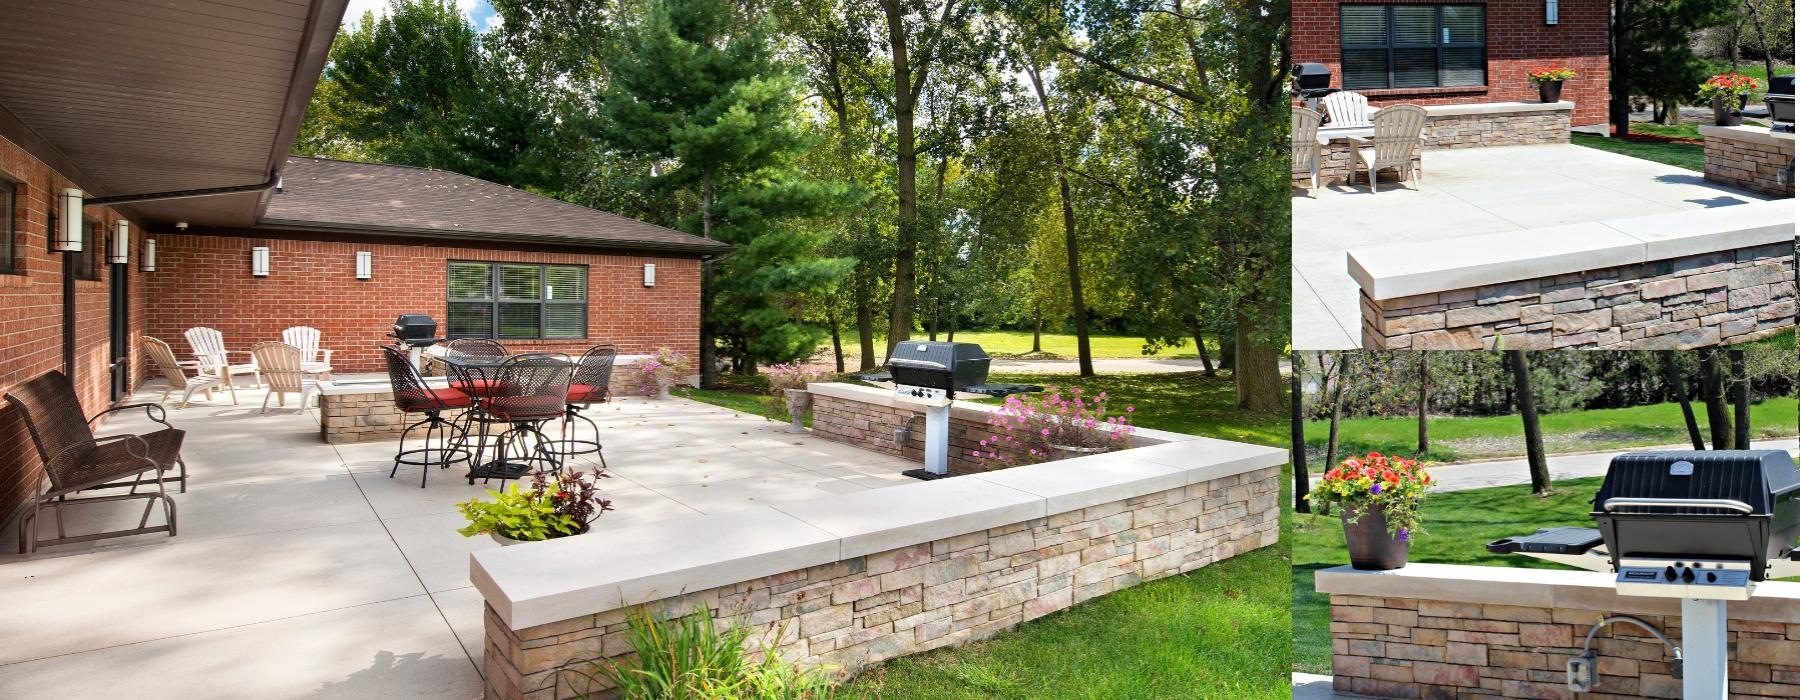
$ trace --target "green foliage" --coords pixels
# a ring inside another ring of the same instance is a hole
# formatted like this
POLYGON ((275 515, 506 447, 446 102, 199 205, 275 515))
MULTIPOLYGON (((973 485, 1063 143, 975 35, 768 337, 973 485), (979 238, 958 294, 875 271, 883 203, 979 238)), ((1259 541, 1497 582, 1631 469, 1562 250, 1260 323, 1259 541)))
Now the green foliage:
POLYGON ((1671 104, 1692 96, 1697 85, 1706 77, 1704 64, 1691 50, 1694 31, 1726 22, 1734 5, 1743 0, 1614 0, 1615 23, 1624 30, 1616 37, 1615 55, 1611 63, 1615 95, 1643 96, 1659 104, 1671 104))
MULTIPOLYGON (((671 620, 638 606, 629 613, 627 638, 637 657, 628 661, 594 660, 566 671, 590 681, 603 681, 617 689, 621 698, 628 700, 825 700, 834 696, 834 688, 824 668, 804 669, 785 658, 772 645, 764 644, 757 655, 748 653, 751 629, 740 625, 721 630, 706 607, 671 620)), ((774 635, 779 638, 784 628, 777 628, 774 635)))
POLYGON ((516 481, 504 492, 488 490, 487 494, 492 500, 473 499, 456 504, 458 509, 468 521, 468 525, 458 530, 465 538, 493 532, 515 540, 535 541, 574 534, 583 524, 573 516, 558 512, 556 494, 561 490, 557 484, 550 484, 541 492, 534 489, 523 489, 516 481))

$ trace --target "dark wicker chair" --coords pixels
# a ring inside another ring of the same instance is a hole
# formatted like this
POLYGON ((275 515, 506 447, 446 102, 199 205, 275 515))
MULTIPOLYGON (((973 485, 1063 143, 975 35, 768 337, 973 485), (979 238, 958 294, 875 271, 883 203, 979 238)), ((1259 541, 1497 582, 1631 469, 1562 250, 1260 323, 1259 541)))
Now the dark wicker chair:
POLYGON ((405 350, 385 345, 380 347, 386 361, 396 406, 403 414, 422 413, 426 417, 403 428, 390 479, 395 477, 401 465, 421 467, 421 488, 425 488, 430 466, 434 464, 446 470, 452 462, 467 461, 471 456, 466 447, 466 429, 442 417, 442 411, 471 408, 473 401, 469 395, 454 388, 433 388, 427 385, 412 365, 405 350), (420 449, 405 450, 407 435, 421 426, 425 427, 424 443, 420 449))
MULTIPOLYGON (((445 358, 450 360, 459 359, 478 361, 498 362, 510 356, 505 347, 498 342, 490 339, 462 338, 450 341, 446 347, 445 358)), ((445 373, 452 378, 451 387, 477 398, 485 397, 495 393, 494 379, 490 377, 470 376, 468 372, 459 371, 455 365, 445 363, 450 369, 445 373)))
POLYGON ((165 531, 171 536, 176 535, 176 506, 163 487, 166 482, 177 481, 185 492, 187 468, 179 453, 186 432, 169 426, 162 406, 150 403, 115 406, 91 417, 83 416, 72 382, 61 372, 51 371, 13 388, 5 397, 23 416, 50 483, 49 489, 15 511, 12 518, 19 518, 20 553, 29 555, 40 545, 54 545, 165 531), (61 509, 69 505, 131 500, 148 500, 138 528, 74 536, 67 536, 61 509), (91 426, 95 418, 132 409, 143 409, 148 417, 165 428, 141 435, 126 434, 96 437, 91 426), (57 538, 39 541, 35 529, 42 506, 49 506, 56 511, 57 538), (80 491, 129 487, 128 493, 68 498, 80 491), (150 514, 159 501, 164 505, 165 525, 148 527, 150 514), (138 493, 138 487, 154 484, 156 492, 138 493), (178 470, 178 477, 165 476, 167 472, 178 470), (145 479, 145 474, 154 472, 154 478, 145 479))
POLYGON ((561 459, 549 446, 550 441, 541 431, 541 424, 563 417, 575 364, 566 357, 548 354, 525 354, 510 357, 499 365, 493 376, 495 391, 482 400, 480 420, 506 424, 510 427, 496 438, 497 457, 494 462, 476 465, 469 474, 470 484, 477 478, 502 480, 517 479, 530 471, 541 469, 561 471, 561 459))
POLYGON ((576 362, 569 391, 565 401, 561 439, 551 447, 561 459, 586 454, 597 454, 603 467, 607 466, 599 439, 599 431, 593 420, 581 414, 581 410, 594 404, 610 402, 610 379, 618 351, 617 345, 601 344, 588 349, 576 362), (594 432, 595 440, 576 439, 572 429, 576 420, 585 422, 594 432))

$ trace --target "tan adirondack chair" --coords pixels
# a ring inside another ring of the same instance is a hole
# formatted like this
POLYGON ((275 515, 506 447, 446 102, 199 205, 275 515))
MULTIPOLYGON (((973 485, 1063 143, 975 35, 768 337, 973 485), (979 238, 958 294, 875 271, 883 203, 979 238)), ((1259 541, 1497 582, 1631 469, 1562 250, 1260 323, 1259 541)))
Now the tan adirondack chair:
POLYGON ((1333 127, 1368 126, 1371 122, 1367 99, 1363 94, 1347 91, 1340 91, 1323 97, 1324 106, 1333 127))
POLYGON ((1322 118, 1316 111, 1297 107, 1292 109, 1291 134, 1292 174, 1311 173, 1311 189, 1316 189, 1319 185, 1320 156, 1322 148, 1316 139, 1322 118))
POLYGON ((321 334, 316 328, 308 326, 295 326, 284 330, 282 336, 283 342, 300 350, 302 354, 302 365, 310 373, 316 373, 323 379, 330 379, 333 350, 320 348, 321 334))
POLYGON ((263 377, 268 381, 268 391, 262 403, 261 412, 267 414, 269 398, 273 397, 277 400, 278 406, 285 407, 285 396, 289 393, 300 393, 300 409, 304 412, 309 406, 309 399, 320 390, 318 384, 301 365, 302 354, 299 349, 284 343, 271 341, 256 344, 252 349, 252 355, 263 377))
POLYGON ((1375 134, 1369 146, 1358 148, 1359 159, 1365 166, 1372 193, 1377 191, 1377 171, 1388 168, 1397 168, 1403 173, 1410 173, 1422 180, 1422 167, 1413 159, 1413 152, 1420 145, 1425 118, 1425 109, 1415 105, 1395 105, 1380 110, 1372 118, 1375 134))
POLYGON ((247 374, 252 375, 255 387, 260 387, 262 383, 255 362, 235 364, 230 362, 230 354, 226 349, 222 333, 216 329, 208 327, 196 327, 186 330, 184 335, 195 357, 196 365, 221 378, 227 391, 231 396, 234 405, 238 403, 235 391, 235 376, 247 374))
POLYGON ((201 392, 208 401, 212 400, 212 389, 220 385, 220 378, 204 367, 196 367, 197 375, 189 378, 168 344, 161 340, 150 336, 140 336, 140 341, 148 358, 163 375, 167 381, 165 390, 158 403, 166 403, 171 395, 178 390, 182 392, 177 408, 186 408, 195 392, 201 392))

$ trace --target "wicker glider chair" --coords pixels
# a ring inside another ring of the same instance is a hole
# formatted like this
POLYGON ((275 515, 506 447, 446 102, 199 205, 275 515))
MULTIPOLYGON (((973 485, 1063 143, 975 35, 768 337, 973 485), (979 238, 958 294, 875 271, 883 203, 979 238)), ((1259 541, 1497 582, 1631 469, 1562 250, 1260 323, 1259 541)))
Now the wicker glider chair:
POLYGON ((209 373, 208 368, 196 366, 196 376, 188 376, 169 345, 162 340, 149 336, 140 336, 140 342, 150 360, 166 379, 166 387, 158 403, 164 405, 175 391, 182 392, 177 408, 186 408, 195 392, 201 392, 208 401, 212 400, 212 390, 220 385, 221 378, 209 373))
POLYGON ((400 443, 389 478, 394 478, 401 465, 421 467, 421 488, 425 487, 430 465, 435 465, 446 470, 452 462, 467 461, 472 456, 465 447, 466 431, 455 423, 442 417, 442 411, 471 408, 471 396, 453 388, 435 388, 428 386, 412 365, 404 349, 391 346, 379 346, 385 360, 397 408, 404 414, 422 413, 426 418, 406 426, 400 435, 400 443), (410 450, 405 449, 407 436, 422 426, 426 429, 422 447, 410 450))
POLYGON ((235 387, 235 376, 247 374, 252 375, 255 387, 261 388, 261 377, 254 362, 235 364, 230 363, 230 352, 226 350, 222 332, 209 327, 196 327, 186 330, 184 335, 195 357, 195 365, 211 374, 221 377, 234 405, 238 403, 235 387))
POLYGON ((561 459, 586 454, 596 454, 604 468, 606 463, 599 439, 598 426, 580 411, 596 403, 610 402, 610 381, 618 351, 617 345, 601 344, 588 349, 576 362, 565 404, 562 425, 562 437, 551 448, 561 459), (594 440, 579 439, 574 436, 575 420, 585 422, 594 432, 594 440))
POLYGON ((310 372, 303 366, 301 350, 284 343, 270 341, 253 345, 252 354, 261 374, 268 384, 268 390, 263 399, 261 413, 268 413, 268 404, 271 397, 275 398, 279 406, 285 407, 285 396, 289 393, 300 393, 299 407, 303 413, 308 407, 308 400, 320 390, 317 382, 308 376, 310 372))
POLYGON ((1323 97, 1323 103, 1332 127, 1346 127, 1367 126, 1371 124, 1367 97, 1359 93, 1344 91, 1340 91, 1323 97))
POLYGON ((530 471, 542 469, 560 472, 563 463, 540 428, 543 424, 564 417, 575 363, 563 356, 548 354, 524 354, 507 358, 497 368, 492 386, 495 392, 482 399, 479 420, 510 426, 495 439, 497 455, 494 462, 474 465, 468 476, 471 485, 476 478, 500 479, 502 489, 506 480, 519 478, 530 471))
POLYGON ((1311 189, 1318 189, 1320 161, 1322 148, 1317 139, 1322 117, 1311 109, 1292 107, 1291 134, 1292 174, 1311 174, 1311 189))
POLYGON ((1397 168, 1403 176, 1409 172, 1422 181, 1422 167, 1414 158, 1414 152, 1421 143, 1426 113, 1423 108, 1415 105, 1396 105, 1381 109, 1372 119, 1375 133, 1370 146, 1358 149, 1359 160, 1365 165, 1372 194, 1377 191, 1377 171, 1387 168, 1397 168))
POLYGON ((180 455, 185 432, 169 426, 161 405, 146 403, 116 406, 89 418, 83 415, 72 382, 60 372, 50 371, 12 389, 6 396, 6 401, 21 413, 50 483, 49 489, 16 510, 10 518, 19 520, 20 554, 31 554, 40 545, 54 545, 165 531, 172 537, 176 534, 176 506, 163 487, 169 481, 179 482, 185 492, 187 468, 180 455), (72 536, 67 535, 62 513, 65 506, 129 500, 147 500, 138 528, 72 536), (92 421, 108 414, 143 408, 148 418, 166 427, 140 435, 125 434, 96 437, 92 429, 92 421), (38 516, 45 505, 54 509, 58 537, 48 540, 37 539, 38 516), (70 498, 77 492, 111 488, 129 488, 128 493, 70 498), (159 501, 163 506, 165 524, 149 527, 150 514, 159 501), (154 485, 155 492, 138 492, 138 487, 154 485), (166 476, 169 471, 177 471, 177 476, 166 476))
POLYGON ((320 348, 321 332, 315 328, 307 326, 295 326, 284 329, 281 341, 298 349, 302 352, 301 362, 307 372, 316 374, 323 379, 330 379, 333 350, 320 348))

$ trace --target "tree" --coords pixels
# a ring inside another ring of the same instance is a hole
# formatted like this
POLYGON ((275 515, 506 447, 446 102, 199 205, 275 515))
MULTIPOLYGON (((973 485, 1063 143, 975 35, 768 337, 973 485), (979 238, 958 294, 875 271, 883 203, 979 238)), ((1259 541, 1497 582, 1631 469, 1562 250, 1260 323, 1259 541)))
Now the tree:
POLYGON ((1641 95, 1651 100, 1659 112, 1679 123, 1677 105, 1680 99, 1693 95, 1696 86, 1704 78, 1702 65, 1690 49, 1692 32, 1724 22, 1735 0, 1614 0, 1610 36, 1611 61, 1610 118, 1615 131, 1622 136, 1629 133, 1632 95, 1641 95))
POLYGON ((1531 375, 1525 352, 1520 350, 1507 350, 1506 354, 1511 370, 1518 409, 1522 421, 1533 495, 1545 496, 1553 493, 1531 375))
POLYGON ((1076 215, 1063 141, 1059 135, 1057 123, 1045 90, 1043 76, 1035 61, 1026 56, 1025 69, 1042 112, 1050 139, 1059 197, 1070 294, 1070 302, 1077 339, 1078 355, 1078 372, 1080 376, 1092 378, 1095 374, 1089 336, 1088 313, 1083 293, 1081 274, 1081 263, 1076 226, 1076 215))
POLYGON ((1335 353, 1334 360, 1336 377, 1331 390, 1331 408, 1324 468, 1331 469, 1336 465, 1339 442, 1339 430, 1343 412, 1346 387, 1351 381, 1355 371, 1355 363, 1359 351, 1335 353))
POLYGON ((1733 450, 1734 436, 1725 396, 1725 376, 1718 357, 1719 350, 1715 346, 1700 350, 1702 398, 1706 407, 1712 450, 1733 450))
POLYGON ((1429 450, 1428 415, 1429 379, 1428 356, 1425 350, 1417 351, 1417 379, 1418 383, 1417 394, 1417 453, 1423 457, 1429 450))
POLYGON ((1310 503, 1307 497, 1310 487, 1306 452, 1302 384, 1302 354, 1296 350, 1290 352, 1290 459, 1294 475, 1295 512, 1310 513, 1310 503))
POLYGON ((1749 384, 1748 373, 1744 349, 1737 347, 1733 347, 1727 351, 1730 364, 1730 382, 1734 411, 1734 441, 1735 449, 1744 450, 1750 449, 1751 442, 1749 384))
POLYGON ((674 165, 642 182, 651 191, 685 190, 696 196, 699 210, 683 222, 685 228, 704 237, 733 243, 735 250, 720 263, 703 264, 700 365, 703 385, 716 383, 715 337, 726 340, 740 370, 756 362, 781 362, 812 353, 825 331, 807 322, 798 305, 805 297, 829 294, 853 262, 819 255, 827 235, 810 220, 832 213, 850 201, 844 186, 806 178, 796 170, 795 161, 808 146, 800 129, 798 82, 791 68, 776 57, 769 19, 746 16, 728 0, 662 0, 640 21, 623 27, 604 55, 609 79, 600 108, 603 140, 618 151, 669 161, 674 165))
POLYGON ((1706 446, 1703 439, 1689 398, 1686 384, 1679 368, 1675 350, 1661 351, 1661 362, 1664 378, 1665 392, 1672 394, 1675 399, 1679 401, 1688 435, 1692 446, 1696 450, 1704 450, 1706 446))

